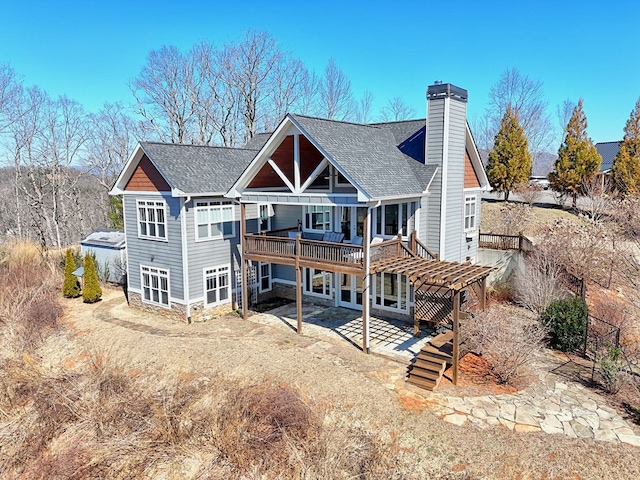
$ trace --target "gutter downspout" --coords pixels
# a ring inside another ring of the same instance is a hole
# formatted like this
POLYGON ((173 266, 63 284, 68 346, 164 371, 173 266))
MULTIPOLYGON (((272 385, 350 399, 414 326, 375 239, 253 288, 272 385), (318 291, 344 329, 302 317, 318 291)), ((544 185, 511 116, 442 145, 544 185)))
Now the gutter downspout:
POLYGON ((183 283, 184 299, 186 306, 187 323, 191 324, 191 308, 189 294, 189 267, 188 256, 187 233, 186 210, 186 205, 192 200, 190 195, 183 200, 181 210, 181 236, 182 258, 183 269, 182 273, 183 279, 183 283))

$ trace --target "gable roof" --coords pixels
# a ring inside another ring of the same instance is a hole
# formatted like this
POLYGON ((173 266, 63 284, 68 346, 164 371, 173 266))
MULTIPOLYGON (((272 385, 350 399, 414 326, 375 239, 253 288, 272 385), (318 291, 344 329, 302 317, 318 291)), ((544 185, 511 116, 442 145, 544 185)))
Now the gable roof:
POLYGON ((379 199, 422 194, 425 190, 438 167, 431 165, 425 165, 404 154, 398 149, 396 137, 389 126, 367 125, 329 120, 292 114, 287 115, 317 148, 360 190, 370 199, 379 199))
POLYGON ((129 178, 144 154, 167 182, 171 188, 172 196, 201 195, 222 195, 226 193, 254 157, 258 150, 241 148, 219 147, 151 142, 140 142, 111 191, 115 194, 122 193, 129 178))
POLYGON ((621 141, 615 141, 613 142, 602 142, 595 145, 597 151, 602 158, 600 169, 601 172, 606 172, 612 168, 614 159, 618 152, 620 148, 621 141))

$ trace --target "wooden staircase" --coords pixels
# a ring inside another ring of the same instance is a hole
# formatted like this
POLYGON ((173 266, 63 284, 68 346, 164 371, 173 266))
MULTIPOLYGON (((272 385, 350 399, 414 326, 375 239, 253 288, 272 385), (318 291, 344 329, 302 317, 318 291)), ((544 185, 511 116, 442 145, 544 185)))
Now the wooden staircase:
POLYGON ((409 367, 409 370, 407 382, 411 384, 431 391, 437 386, 447 367, 452 362, 453 342, 453 333, 450 329, 432 338, 421 350, 414 361, 409 367))

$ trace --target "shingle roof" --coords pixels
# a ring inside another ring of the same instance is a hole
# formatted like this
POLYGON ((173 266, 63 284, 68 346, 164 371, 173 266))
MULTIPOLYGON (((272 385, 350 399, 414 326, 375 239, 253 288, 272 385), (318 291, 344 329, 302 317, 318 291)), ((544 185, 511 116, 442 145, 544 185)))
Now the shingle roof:
POLYGON ((149 158, 159 169, 162 174, 172 186, 187 194, 226 193, 255 156, 257 152, 256 150, 224 147, 203 146, 149 142, 141 142, 141 146, 149 158))
POLYGON ((595 145, 596 149, 601 156, 602 160, 600 171, 603 172, 607 171, 611 169, 613 165, 613 161, 618 152, 620 148, 620 141, 615 141, 613 142, 602 142, 595 145))
POLYGON ((252 138, 247 141, 243 148, 249 149, 260 150, 271 136, 272 132, 265 132, 257 134, 252 138))
POLYGON ((397 146, 397 142, 392 129, 385 126, 366 125, 335 121, 291 114, 291 118, 309 135, 364 192, 372 199, 408 195, 418 195, 424 191, 435 171, 435 167, 422 164, 402 153, 397 146))
POLYGON ((125 244, 125 235, 123 230, 121 230, 99 227, 80 242, 83 245, 101 246, 113 248, 123 248, 125 244))

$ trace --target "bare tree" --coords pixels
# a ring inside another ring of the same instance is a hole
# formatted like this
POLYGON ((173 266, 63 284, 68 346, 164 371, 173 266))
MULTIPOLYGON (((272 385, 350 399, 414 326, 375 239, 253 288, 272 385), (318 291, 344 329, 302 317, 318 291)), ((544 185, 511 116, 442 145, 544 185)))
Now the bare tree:
POLYGON ((555 258, 546 251, 545 246, 541 245, 524 259, 524 267, 517 271, 514 280, 514 296, 518 303, 524 307, 539 315, 553 302, 568 296, 568 292, 562 285, 560 279, 563 267, 557 262, 555 258))
POLYGON ((415 109, 407 105, 405 101, 400 97, 394 97, 387 102, 387 104, 381 109, 381 121, 397 121, 410 119, 411 117, 415 116, 415 109))
POLYGON ((356 107, 351 88, 351 83, 344 73, 337 65, 334 59, 330 58, 325 68, 319 86, 320 97, 319 114, 329 119, 336 120, 352 120, 355 115, 356 107))
POLYGON ((245 35, 243 41, 239 43, 233 43, 225 47, 224 60, 226 64, 221 66, 228 69, 232 74, 234 86, 238 91, 243 103, 242 111, 245 129, 244 136, 245 141, 255 136, 260 120, 261 105, 268 99, 270 93, 269 88, 270 75, 275 65, 281 61, 282 55, 278 48, 275 38, 263 31, 247 31, 245 35))
POLYGON ((16 120, 17 110, 19 100, 22 93, 22 84, 15 71, 8 65, 1 64, 0 67, 0 134, 4 132, 10 124, 16 120))
POLYGON ((358 103, 357 120, 360 123, 366 124, 371 122, 373 120, 373 116, 372 112, 373 106, 374 96, 372 92, 366 89, 363 94, 358 103))
POLYGON ((566 133, 566 127, 570 120, 577 103, 569 99, 565 99, 561 104, 557 105, 556 112, 557 117, 560 136, 558 143, 560 144, 564 141, 564 137, 566 133))
POLYGON ((609 190, 608 180, 598 176, 593 176, 582 181, 582 187, 587 216, 591 222, 597 224, 602 222, 606 215, 608 208, 613 200, 613 194, 609 195, 607 193, 609 190))
POLYGON ((144 118, 143 127, 147 132, 153 132, 160 141, 175 143, 190 143, 193 139, 194 135, 191 130, 195 115, 195 108, 193 95, 196 79, 193 58, 180 52, 176 46, 164 46, 157 50, 152 50, 149 54, 146 62, 138 76, 130 83, 129 87, 136 100, 136 112, 144 118))
POLYGON ((270 111, 266 115, 264 129, 267 131, 272 130, 283 118, 287 113, 291 112, 295 109, 296 113, 303 102, 302 97, 306 94, 304 86, 309 82, 310 73, 301 60, 294 58, 289 54, 281 54, 280 59, 274 66, 270 80, 269 89, 271 93, 270 111))
POLYGON ((553 127, 547 111, 547 103, 544 98, 543 83, 539 80, 533 80, 527 76, 520 73, 517 68, 504 70, 497 83, 492 86, 489 93, 489 101, 485 113, 485 120, 478 125, 486 130, 478 135, 477 139, 486 142, 480 144, 481 148, 490 149, 495 135, 499 130, 501 121, 509 104, 517 113, 521 124, 525 132, 534 164, 539 160, 540 155, 549 149, 553 140, 553 127))

